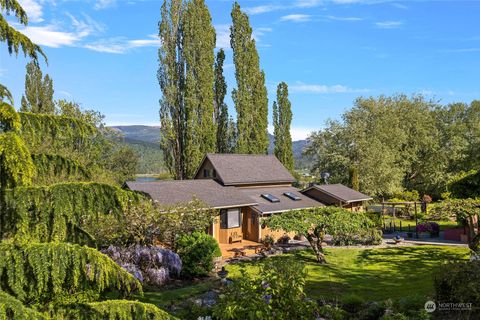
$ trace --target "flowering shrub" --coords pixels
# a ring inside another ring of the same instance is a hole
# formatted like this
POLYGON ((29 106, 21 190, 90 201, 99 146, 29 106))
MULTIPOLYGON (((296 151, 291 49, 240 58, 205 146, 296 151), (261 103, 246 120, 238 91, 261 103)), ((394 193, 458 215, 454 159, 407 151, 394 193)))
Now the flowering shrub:
POLYGON ((420 233, 423 232, 428 232, 434 234, 438 234, 440 230, 438 223, 434 222, 423 222, 425 223, 418 224, 417 227, 416 231, 420 233))
POLYGON ((180 258, 177 254, 170 250, 154 246, 148 246, 134 245, 127 247, 119 247, 112 245, 101 251, 106 254, 119 265, 143 283, 158 286, 162 286, 174 276, 179 276, 182 268, 182 262, 180 258))

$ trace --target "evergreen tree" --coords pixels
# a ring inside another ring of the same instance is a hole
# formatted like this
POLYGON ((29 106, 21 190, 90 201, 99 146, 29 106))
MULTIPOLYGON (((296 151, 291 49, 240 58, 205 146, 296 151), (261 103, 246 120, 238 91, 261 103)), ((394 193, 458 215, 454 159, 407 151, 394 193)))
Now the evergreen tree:
POLYGON ((223 66, 225 58, 225 53, 223 49, 220 49, 217 54, 216 58, 215 67, 214 98, 215 114, 215 120, 217 127, 217 153, 228 153, 230 150, 229 143, 229 125, 228 108, 224 100, 227 90, 227 86, 225 78, 223 74, 223 66))
POLYGON ((239 4, 235 2, 231 14, 232 18, 231 35, 231 46, 233 50, 233 56, 237 86, 232 92, 232 96, 237 113, 237 152, 241 153, 256 154, 266 154, 269 143, 267 128, 268 122, 268 100, 264 72, 260 69, 259 56, 256 48, 255 41, 252 37, 252 29, 247 15, 241 11, 239 4))
POLYGON ((291 120, 292 120, 291 104, 288 98, 288 87, 285 82, 281 82, 277 88, 277 100, 273 105, 274 138, 275 143, 274 150, 275 155, 289 171, 293 171, 294 167, 294 160, 292 146, 292 141, 290 131, 291 120))
POLYGON ((55 107, 53 99, 53 82, 47 73, 44 78, 40 67, 34 62, 29 62, 26 67, 25 88, 25 94, 22 98, 21 103, 21 112, 27 112, 53 114, 55 111, 55 107))
POLYGON ((213 94, 214 76, 213 66, 214 62, 215 31, 212 25, 210 13, 203 0, 193 0, 185 4, 182 0, 165 0, 162 6, 159 27, 159 35, 163 44, 159 51, 159 63, 158 78, 162 94, 160 103, 161 139, 161 148, 163 152, 166 167, 176 179, 182 179, 191 178, 205 153, 215 151, 216 131, 214 120, 213 94))
POLYGON ((214 100, 212 87, 214 83, 214 51, 216 39, 215 31, 208 8, 203 0, 192 0, 186 3, 182 18, 182 45, 185 64, 185 92, 186 134, 184 154, 186 178, 192 178, 206 153, 215 152, 216 138, 216 127, 214 121, 214 100))

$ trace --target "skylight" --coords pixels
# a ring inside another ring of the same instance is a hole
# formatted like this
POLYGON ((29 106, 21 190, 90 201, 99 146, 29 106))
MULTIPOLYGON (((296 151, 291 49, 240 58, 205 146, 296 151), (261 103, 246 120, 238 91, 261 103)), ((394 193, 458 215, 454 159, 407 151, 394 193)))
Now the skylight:
POLYGON ((261 196, 265 199, 273 203, 276 203, 281 201, 276 197, 271 194, 262 194, 261 196))
POLYGON ((283 195, 284 195, 292 200, 297 201, 301 200, 301 198, 295 194, 291 192, 284 192, 283 195))

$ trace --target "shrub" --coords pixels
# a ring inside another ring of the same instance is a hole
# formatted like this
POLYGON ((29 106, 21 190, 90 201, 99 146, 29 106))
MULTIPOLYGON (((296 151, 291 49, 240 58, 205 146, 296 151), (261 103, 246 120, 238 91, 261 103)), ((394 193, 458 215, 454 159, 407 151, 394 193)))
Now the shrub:
POLYGON ((354 294, 350 294, 345 296, 344 296, 342 300, 342 308, 346 311, 350 313, 355 313, 359 312, 362 308, 365 302, 362 297, 359 296, 354 294))
POLYGON ((480 261, 472 261, 468 262, 463 262, 449 263, 441 266, 436 274, 435 273, 434 284, 437 301, 473 303, 473 305, 480 305, 480 261))
POLYGON ((191 234, 184 234, 178 238, 176 250, 182 261, 183 265, 182 274, 188 277, 204 276, 208 275, 214 267, 214 257, 221 257, 221 252, 217 242, 212 236, 202 232, 194 232, 191 234))
POLYGON ((382 243, 382 231, 372 228, 367 228, 369 229, 359 231, 355 233, 341 233, 335 235, 332 239, 332 244, 335 245, 345 246, 348 245, 376 245, 382 243))
POLYGON ((428 232, 432 234, 438 234, 440 230, 438 223, 434 222, 425 222, 417 225, 416 230, 417 228, 417 232, 428 232))
POLYGON ((343 320, 347 318, 346 312, 337 306, 334 306, 327 304, 320 307, 319 308, 318 313, 320 317, 324 319, 335 320, 343 320))
POLYGON ((260 265, 259 276, 254 277, 243 269, 241 270, 242 276, 226 287, 220 296, 220 301, 213 307, 213 315, 218 319, 310 319, 314 319, 317 312, 317 306, 315 302, 305 297, 304 290, 306 279, 306 272, 302 263, 292 258, 280 259, 270 258, 260 265))
POLYGON ((269 249, 273 246, 275 242, 274 238, 270 235, 267 235, 261 239, 260 242, 268 249, 269 249))
POLYGON ((111 246, 101 251, 106 254, 119 265, 143 283, 156 286, 161 286, 168 282, 172 276, 178 276, 182 268, 182 262, 177 254, 170 250, 154 246, 148 246, 133 245, 131 246, 122 248, 122 247, 111 246))

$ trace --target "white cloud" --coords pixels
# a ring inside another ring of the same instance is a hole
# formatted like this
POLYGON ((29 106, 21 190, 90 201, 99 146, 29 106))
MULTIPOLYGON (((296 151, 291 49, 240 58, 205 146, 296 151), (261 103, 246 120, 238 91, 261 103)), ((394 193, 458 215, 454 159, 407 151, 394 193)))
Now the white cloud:
POLYGON ((103 39, 90 43, 84 46, 87 49, 99 52, 106 53, 122 54, 126 53, 130 50, 135 48, 144 47, 160 47, 161 42, 157 35, 151 35, 146 39, 139 39, 129 40, 122 37, 103 39))
POLYGON ((480 48, 461 48, 459 49, 449 49, 441 50, 441 52, 452 53, 464 53, 479 52, 480 50, 480 48))
POLYGON ((56 48, 63 46, 71 46, 81 39, 76 33, 70 32, 58 31, 57 27, 53 25, 49 25, 45 26, 36 26, 28 27, 18 30, 27 36, 35 43, 39 45, 56 48))
MULTIPOLYGON (((301 127, 292 126, 290 129, 290 133, 293 141, 303 140, 307 138, 313 131, 317 131, 318 129, 313 128, 301 127)), ((273 134, 274 130, 274 129, 273 125, 269 125, 268 128, 268 132, 273 134)))
POLYGON ((248 7, 243 10, 248 14, 252 15, 266 13, 279 10, 286 8, 285 7, 281 5, 260 5, 262 6, 248 7))
POLYGON ((368 92, 368 89, 356 89, 352 88, 342 85, 334 85, 328 86, 330 85, 316 84, 307 84, 299 82, 299 83, 290 86, 290 91, 292 92, 303 93, 324 94, 347 93, 353 93, 368 92))
POLYGON ((392 3, 391 5, 399 9, 407 10, 408 8, 407 6, 399 3, 392 3))
POLYGON ((38 2, 34 0, 19 0, 18 2, 25 11, 29 20, 29 22, 41 22, 43 21, 42 14, 43 16, 42 8, 41 4, 38 2))
POLYGON ((330 20, 341 21, 346 21, 350 22, 361 21, 365 19, 358 17, 341 17, 329 15, 324 17, 330 20))
POLYGON ((308 21, 312 18, 311 17, 310 15, 302 14, 289 14, 291 15, 286 15, 281 17, 280 20, 283 21, 304 22, 308 21))
POLYGON ((35 43, 39 45, 56 48, 64 46, 73 46, 86 37, 102 31, 104 28, 88 16, 84 14, 84 19, 81 20, 67 13, 71 21, 67 27, 58 23, 54 23, 42 26, 30 26, 24 27, 20 26, 18 30, 26 35, 35 43))
POLYGON ((94 8, 96 10, 100 10, 105 9, 112 6, 116 5, 116 0, 99 0, 95 3, 94 8))
POLYGON ((0 68, 0 77, 2 77, 7 74, 7 69, 0 68))
POLYGON ((227 51, 230 47, 230 32, 229 25, 223 24, 225 25, 215 25, 214 27, 216 31, 216 47, 218 48, 222 48, 227 51))
POLYGON ((403 22, 399 21, 383 21, 379 22, 376 22, 375 24, 378 28, 385 29, 392 29, 397 28, 403 25, 403 22))

